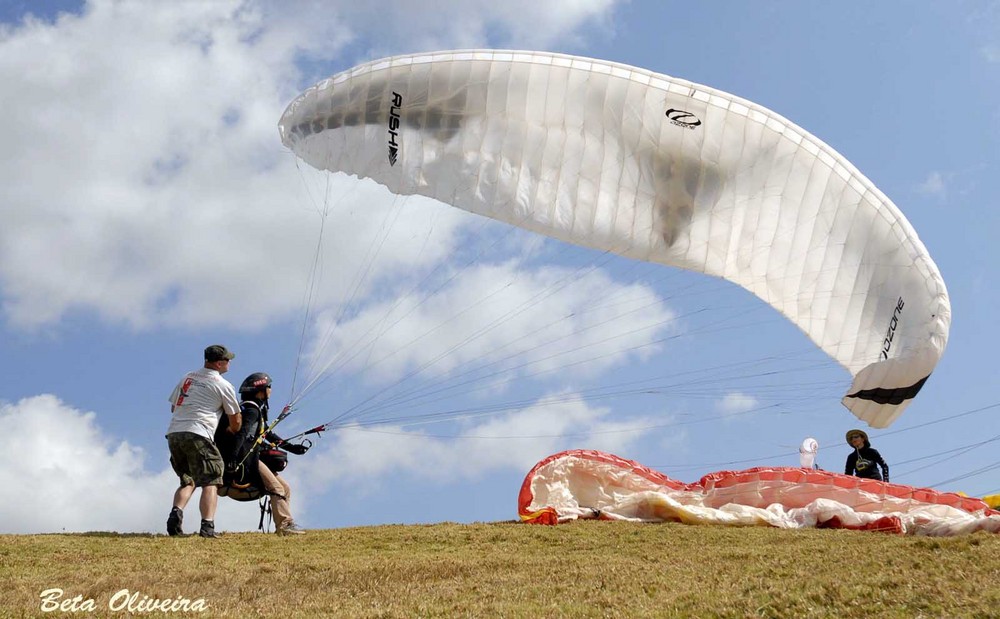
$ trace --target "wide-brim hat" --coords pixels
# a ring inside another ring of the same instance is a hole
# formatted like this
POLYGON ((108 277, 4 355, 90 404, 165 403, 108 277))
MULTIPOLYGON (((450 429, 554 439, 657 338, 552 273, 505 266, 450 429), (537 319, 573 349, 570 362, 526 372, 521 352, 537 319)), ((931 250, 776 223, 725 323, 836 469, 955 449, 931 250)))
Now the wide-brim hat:
POLYGON ((867 444, 869 441, 868 435, 863 431, 859 429, 852 429, 847 432, 845 436, 847 444, 851 446, 852 437, 857 436, 861 436, 867 444))

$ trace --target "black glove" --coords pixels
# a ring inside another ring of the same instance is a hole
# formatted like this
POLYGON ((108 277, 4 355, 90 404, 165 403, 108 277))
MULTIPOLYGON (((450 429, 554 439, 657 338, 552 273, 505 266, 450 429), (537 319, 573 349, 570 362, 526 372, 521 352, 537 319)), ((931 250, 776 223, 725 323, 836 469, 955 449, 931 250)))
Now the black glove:
POLYGON ((280 445, 280 448, 290 453, 297 455, 301 455, 305 454, 308 450, 308 446, 301 444, 296 444, 284 443, 280 445))

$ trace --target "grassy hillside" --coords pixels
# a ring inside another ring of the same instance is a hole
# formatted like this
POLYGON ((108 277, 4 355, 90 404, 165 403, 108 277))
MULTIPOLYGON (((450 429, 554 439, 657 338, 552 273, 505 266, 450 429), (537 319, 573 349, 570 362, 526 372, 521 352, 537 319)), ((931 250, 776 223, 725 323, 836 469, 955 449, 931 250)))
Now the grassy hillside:
POLYGON ((644 617, 1000 617, 1000 535, 978 534, 958 538, 932 539, 832 530, 787 531, 769 528, 728 528, 673 524, 651 525, 589 521, 551 527, 503 523, 388 526, 315 531, 296 538, 254 533, 230 534, 218 540, 104 533, 0 537, 0 615, 16 617, 55 616, 128 616, 127 596, 132 593, 135 616, 288 617, 342 616, 347 617, 644 617), (168 612, 144 612, 154 600, 187 598, 188 609, 199 600, 208 610, 168 612), (62 597, 43 602, 42 591, 62 588, 62 597), (42 612, 63 602, 66 612, 42 612))

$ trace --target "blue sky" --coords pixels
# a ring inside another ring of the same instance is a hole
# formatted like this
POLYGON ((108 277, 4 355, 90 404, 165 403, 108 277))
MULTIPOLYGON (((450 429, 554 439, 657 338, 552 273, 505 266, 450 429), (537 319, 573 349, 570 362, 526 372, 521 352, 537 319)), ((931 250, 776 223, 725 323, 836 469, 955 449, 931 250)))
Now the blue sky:
MULTIPOLYGON (((810 3, 538 2, 489 2, 268 3, 9 3, 0 4, 0 105, 4 138, 0 153, 0 419, 10 440, 0 456, 0 482, 34 489, 0 505, 0 532, 161 531, 175 482, 166 460, 167 394, 209 343, 224 343, 237 353, 227 378, 235 384, 259 369, 274 376, 276 405, 297 397, 295 412, 278 431, 287 435, 333 420, 381 423, 327 432, 289 466, 296 520, 311 528, 393 523, 497 521, 515 518, 519 484, 535 462, 569 447, 607 450, 688 482, 719 469, 797 464, 797 446, 807 435, 819 439, 821 467, 840 471, 847 455, 844 432, 860 425, 838 402, 850 378, 768 305, 724 282, 659 266, 616 259, 520 233, 418 198, 399 200, 374 185, 310 170, 281 146, 276 124, 288 101, 319 79, 369 60, 393 54, 475 47, 549 50, 630 64, 724 90, 772 109, 837 149, 892 199, 914 226, 945 278, 954 312, 948 349, 924 389, 895 425, 868 432, 900 483, 982 495, 1000 492, 996 335, 1000 113, 1000 6, 987 2, 810 3), (384 334, 373 346, 352 348, 351 335, 382 319, 384 334), (418 386, 437 395, 390 406, 383 398, 418 386), (387 310, 400 300, 417 308, 389 332, 387 310), (347 362, 322 375, 313 353, 346 354, 347 362), (527 308, 515 318, 503 318, 502 308, 527 308), (492 324, 487 336, 465 339, 492 324)), ((223 500, 217 521, 222 529, 254 529, 257 507, 223 500)))

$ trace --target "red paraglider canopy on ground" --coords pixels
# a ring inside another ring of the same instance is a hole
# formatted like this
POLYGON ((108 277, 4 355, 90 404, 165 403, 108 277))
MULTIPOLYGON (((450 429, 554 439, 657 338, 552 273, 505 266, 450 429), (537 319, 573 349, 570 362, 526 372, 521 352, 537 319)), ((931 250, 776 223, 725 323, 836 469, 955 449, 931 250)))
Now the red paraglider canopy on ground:
POLYGON ((1000 513, 992 509, 981 499, 807 468, 761 467, 737 471, 721 471, 708 474, 695 483, 685 484, 638 463, 611 454, 590 450, 569 450, 549 456, 535 465, 525 478, 519 493, 519 514, 522 522, 548 524, 583 518, 653 522, 677 522, 744 526, 765 525, 787 528, 842 528, 940 536, 969 533, 980 530, 1000 533, 1000 513))

